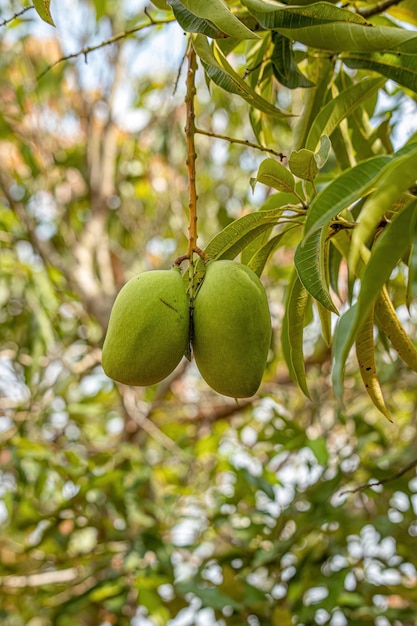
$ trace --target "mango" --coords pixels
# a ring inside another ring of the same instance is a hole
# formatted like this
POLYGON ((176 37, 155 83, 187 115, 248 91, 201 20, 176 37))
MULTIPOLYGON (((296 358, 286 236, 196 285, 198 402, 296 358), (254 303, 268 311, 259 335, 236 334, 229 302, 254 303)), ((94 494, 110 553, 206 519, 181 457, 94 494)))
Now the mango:
POLYGON ((219 393, 236 398, 250 397, 258 390, 265 370, 271 338, 271 321, 266 292, 258 276, 246 266, 231 260, 214 260, 207 264, 205 278, 193 302, 193 354, 200 373, 209 386, 219 393))
POLYGON ((147 271, 134 277, 123 286, 114 303, 111 313, 102 352, 102 366, 106 374, 111 378, 127 385, 144 386, 159 382, 169 375, 176 367, 187 349, 189 340, 189 301, 179 269, 147 271))

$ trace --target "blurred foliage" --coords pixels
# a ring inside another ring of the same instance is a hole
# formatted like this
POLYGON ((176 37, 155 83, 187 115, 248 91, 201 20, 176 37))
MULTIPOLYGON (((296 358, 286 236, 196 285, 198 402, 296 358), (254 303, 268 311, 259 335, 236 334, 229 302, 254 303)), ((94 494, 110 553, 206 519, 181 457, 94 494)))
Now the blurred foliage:
MULTIPOLYGON (((416 624, 417 449, 415 376, 393 350, 382 330, 375 333, 378 376, 396 421, 385 421, 364 392, 354 357, 346 362, 343 408, 335 398, 331 377, 332 357, 323 337, 318 306, 310 302, 306 311, 303 344, 311 401, 290 378, 280 337, 286 303, 301 229, 287 230, 261 276, 268 290, 275 335, 263 385, 255 398, 237 403, 212 393, 187 360, 163 383, 144 389, 116 385, 101 372, 100 351, 111 305, 120 286, 138 271, 169 266, 187 247, 188 201, 185 139, 184 71, 178 74, 187 41, 177 24, 152 25, 118 42, 47 68, 63 57, 148 21, 141 3, 102 0, 52 3, 50 8, 56 29, 43 23, 28 3, 2 0, 0 8, 0 88, 0 621, 6 626, 170 625, 269 626, 305 625, 412 626, 416 624)), ((309 98, 309 90, 277 85, 284 73, 258 65, 266 50, 261 42, 239 44, 233 57, 237 67, 250 66, 250 84, 295 117, 273 117, 249 108, 245 101, 213 85, 208 90, 200 64, 196 102, 197 127, 212 134, 261 144, 286 155, 303 147, 308 132, 297 117, 309 98)), ((203 247, 230 222, 260 208, 272 209, 293 201, 282 190, 251 183, 267 153, 214 136, 196 135, 200 242, 203 247)), ((415 94, 390 84, 378 98, 374 93, 332 132, 332 147, 316 185, 321 189, 351 163, 352 153, 367 159, 371 135, 381 155, 405 144, 415 109, 415 94)), ((365 70, 334 73, 325 60, 307 60, 301 48, 288 63, 301 63, 300 86, 322 74, 316 92, 332 83, 333 95, 368 75, 365 70)), ((339 250, 331 246, 329 279, 337 306, 344 306, 357 291, 357 280, 348 272, 339 250)), ((406 309, 409 275, 403 262, 392 274, 388 292, 410 337, 415 333, 415 322, 406 309)), ((376 19, 407 18, 408 0, 376 19)), ((167 5, 159 0, 149 11, 154 21, 167 19, 167 5)), ((297 193, 312 193, 311 180, 297 180, 297 193)), ((278 36, 271 63, 279 63, 278 36)))

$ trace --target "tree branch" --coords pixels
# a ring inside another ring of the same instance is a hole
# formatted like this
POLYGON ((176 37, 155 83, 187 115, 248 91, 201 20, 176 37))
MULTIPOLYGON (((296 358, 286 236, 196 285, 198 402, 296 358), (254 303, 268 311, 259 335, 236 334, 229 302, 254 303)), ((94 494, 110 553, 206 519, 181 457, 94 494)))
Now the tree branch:
POLYGON ((348 489, 343 491, 338 495, 352 494, 364 491, 369 488, 376 486, 380 486, 398 479, 409 471, 417 466, 417 458, 411 462, 404 468, 392 476, 381 480, 370 483, 363 484, 353 489, 348 489))
MULTIPOLYGON (((150 18, 150 22, 149 22, 121 32, 114 35, 108 39, 95 45, 85 47, 74 53, 62 57, 53 63, 49 65, 37 76, 37 80, 39 80, 45 76, 49 71, 59 64, 65 61, 84 55, 86 63, 88 54, 92 52, 127 38, 140 31, 148 28, 152 26, 157 26, 173 22, 175 18, 168 18, 164 20, 154 20, 150 18)), ((149 18, 150 16, 146 13, 149 18)))
POLYGON ((282 152, 278 152, 272 149, 266 147, 259 144, 253 143, 249 141, 231 137, 224 135, 201 129, 196 127, 195 130, 196 134, 199 134, 214 138, 221 139, 227 141, 232 144, 234 143, 242 145, 262 151, 266 152, 278 157, 281 161, 286 157, 282 152))
POLYGON ((392 6, 398 5, 403 0, 379 0, 381 1, 370 7, 363 7, 358 9, 357 11, 362 17, 367 18, 380 13, 388 9, 392 6))
POLYGON ((33 6, 29 6, 24 8, 20 11, 16 13, 12 16, 0 22, 0 27, 2 27, 10 23, 16 19, 17 19, 22 15, 28 11, 34 8, 33 6))

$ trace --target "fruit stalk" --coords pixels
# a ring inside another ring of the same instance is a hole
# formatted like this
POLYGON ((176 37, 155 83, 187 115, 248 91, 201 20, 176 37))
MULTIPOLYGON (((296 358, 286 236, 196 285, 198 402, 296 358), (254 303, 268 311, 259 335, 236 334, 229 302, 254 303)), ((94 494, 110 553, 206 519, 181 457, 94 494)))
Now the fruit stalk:
POLYGON ((186 256, 189 260, 190 266, 189 270, 190 286, 192 286, 194 270, 193 259, 193 253, 196 249, 197 245, 197 202, 198 198, 196 188, 196 167, 195 165, 197 156, 195 146, 195 134, 196 132, 195 121, 194 100, 196 92, 195 81, 195 75, 197 68, 196 56, 191 39, 190 40, 187 54, 188 66, 187 70, 185 103, 186 107, 186 120, 185 131, 187 146, 187 159, 189 202, 189 217, 188 240, 188 247, 186 256))

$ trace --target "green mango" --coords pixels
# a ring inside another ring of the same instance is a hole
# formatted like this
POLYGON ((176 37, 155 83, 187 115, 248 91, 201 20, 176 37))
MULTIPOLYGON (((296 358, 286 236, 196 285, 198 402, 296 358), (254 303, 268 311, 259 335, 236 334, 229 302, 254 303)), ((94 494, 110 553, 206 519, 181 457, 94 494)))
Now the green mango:
POLYGON ((125 384, 139 386, 151 385, 162 380, 174 370, 187 350, 189 339, 189 301, 179 269, 148 271, 138 275, 127 282, 120 291, 114 303, 111 313, 102 353, 102 365, 105 372, 110 378, 125 384))
POLYGON ((266 365, 271 339, 271 320, 267 298, 264 287, 256 274, 246 266, 231 260, 209 261, 203 282, 195 298, 193 306, 193 354, 200 373, 209 386, 219 393, 236 398, 252 396, 259 388, 266 365))

